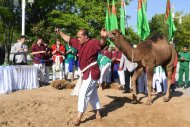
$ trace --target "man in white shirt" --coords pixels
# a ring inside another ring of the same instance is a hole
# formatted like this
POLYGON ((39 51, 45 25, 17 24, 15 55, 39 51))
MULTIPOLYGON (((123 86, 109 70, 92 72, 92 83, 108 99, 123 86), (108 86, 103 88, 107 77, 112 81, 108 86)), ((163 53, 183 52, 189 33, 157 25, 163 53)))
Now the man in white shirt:
POLYGON ((14 44, 12 49, 11 53, 15 54, 14 55, 13 59, 14 65, 27 65, 27 55, 28 49, 27 45, 24 44, 25 40, 26 40, 26 36, 21 36, 19 40, 18 39, 17 43, 14 44))
POLYGON ((128 60, 124 54, 122 52, 122 55, 120 61, 119 69, 118 73, 120 73, 120 81, 124 82, 123 83, 122 85, 124 85, 120 88, 124 90, 124 93, 128 93, 130 92, 131 84, 131 78, 135 69, 136 69, 137 65, 137 63, 134 63, 128 60))

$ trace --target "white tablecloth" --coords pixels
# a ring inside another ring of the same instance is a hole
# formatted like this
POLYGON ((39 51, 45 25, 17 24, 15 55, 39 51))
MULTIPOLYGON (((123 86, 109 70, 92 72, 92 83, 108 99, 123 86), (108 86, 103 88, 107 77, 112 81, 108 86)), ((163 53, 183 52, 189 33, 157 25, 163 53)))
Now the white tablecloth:
POLYGON ((37 68, 33 66, 27 66, 21 65, 23 66, 0 66, 0 93, 9 93, 16 90, 27 89, 38 88, 39 86, 39 84, 37 74, 37 68))

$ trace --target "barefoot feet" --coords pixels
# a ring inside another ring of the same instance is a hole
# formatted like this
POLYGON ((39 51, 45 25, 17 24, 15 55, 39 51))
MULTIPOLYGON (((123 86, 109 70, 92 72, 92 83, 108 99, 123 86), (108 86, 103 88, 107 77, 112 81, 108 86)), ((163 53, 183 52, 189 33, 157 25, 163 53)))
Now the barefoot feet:
POLYGON ((72 123, 76 126, 79 126, 80 124, 80 120, 76 119, 74 119, 72 123))

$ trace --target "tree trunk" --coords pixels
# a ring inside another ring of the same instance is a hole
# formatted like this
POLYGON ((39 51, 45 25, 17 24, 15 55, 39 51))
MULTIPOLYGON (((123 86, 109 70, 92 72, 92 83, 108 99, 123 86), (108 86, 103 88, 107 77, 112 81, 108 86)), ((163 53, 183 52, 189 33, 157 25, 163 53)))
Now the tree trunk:
POLYGON ((10 62, 9 58, 10 54, 11 47, 8 45, 6 45, 5 48, 5 64, 9 64, 10 62))
POLYGON ((0 65, 4 64, 5 56, 5 46, 0 45, 0 65))
POLYGON ((6 44, 5 47, 5 64, 10 64, 10 57, 9 59, 10 56, 11 46, 13 34, 12 31, 14 30, 12 30, 10 21, 9 20, 8 27, 7 28, 9 29, 6 29, 4 34, 5 36, 4 35, 6 44))

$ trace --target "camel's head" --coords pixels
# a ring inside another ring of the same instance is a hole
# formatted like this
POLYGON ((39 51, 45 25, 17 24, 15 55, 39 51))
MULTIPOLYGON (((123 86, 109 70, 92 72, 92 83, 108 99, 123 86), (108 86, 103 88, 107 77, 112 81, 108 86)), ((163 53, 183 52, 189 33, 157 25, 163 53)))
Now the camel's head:
POLYGON ((117 36, 122 34, 120 30, 113 30, 109 32, 108 31, 107 36, 108 38, 114 41, 117 36))

